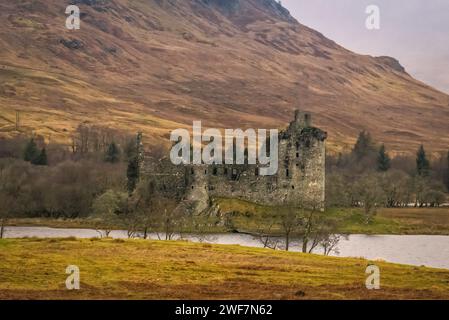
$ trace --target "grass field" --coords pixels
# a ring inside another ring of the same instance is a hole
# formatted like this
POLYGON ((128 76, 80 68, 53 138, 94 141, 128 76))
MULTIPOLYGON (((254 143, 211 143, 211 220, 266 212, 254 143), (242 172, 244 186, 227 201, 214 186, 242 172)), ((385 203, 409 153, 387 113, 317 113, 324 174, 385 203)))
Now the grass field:
POLYGON ((342 225, 340 227, 341 232, 351 234, 416 234, 439 235, 449 235, 449 208, 386 208, 379 210, 376 217, 372 223, 368 225, 363 222, 363 213, 359 210, 334 210, 333 214, 340 214, 344 217, 342 225))
POLYGON ((138 240, 121 240, 31 239, 13 240, 0 240, 0 299, 430 299, 449 299, 449 271, 419 267, 396 265, 378 261, 374 262, 381 270, 381 290, 367 290, 365 286, 365 271, 370 262, 363 259, 326 257, 322 256, 233 246, 198 244, 183 242, 161 242, 138 240), (70 291, 65 288, 66 270, 67 265, 76 265, 80 268, 81 290, 70 291))
MULTIPOLYGON (((449 208, 389 208, 379 209, 377 214, 372 223, 366 225, 362 209, 346 208, 348 209, 329 209, 323 214, 339 217, 341 222, 338 229, 339 232, 345 234, 405 234, 411 235, 415 234, 428 235, 449 235, 449 208)), ((260 228, 265 222, 262 217, 266 207, 239 200, 220 199, 219 203, 223 212, 230 212, 235 211, 239 212, 231 218, 235 228, 242 231, 254 232, 258 232, 260 228)), ((10 219, 7 225, 14 226, 45 226, 59 228, 94 228, 94 224, 92 220, 86 219, 57 219, 35 218, 29 218, 25 219, 10 219)), ((209 230, 212 232, 226 232, 226 228, 222 227, 214 227, 209 230)), ((270 231, 277 234, 282 233, 280 226, 278 224, 270 231)), ((116 229, 122 229, 125 227, 117 224, 116 229)))

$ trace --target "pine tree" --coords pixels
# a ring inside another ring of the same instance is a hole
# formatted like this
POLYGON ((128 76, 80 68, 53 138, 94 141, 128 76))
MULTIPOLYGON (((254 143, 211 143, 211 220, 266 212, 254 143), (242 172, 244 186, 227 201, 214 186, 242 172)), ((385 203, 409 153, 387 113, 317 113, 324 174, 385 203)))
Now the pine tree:
POLYGON ((109 145, 105 155, 105 162, 113 163, 117 163, 119 161, 120 157, 120 151, 117 145, 113 142, 110 144, 109 145))
POLYGON ((374 143, 373 142, 370 133, 366 131, 362 131, 359 135, 356 143, 354 147, 353 152, 356 156, 359 160, 360 159, 366 156, 371 152, 375 151, 374 143))
POLYGON ((380 171, 385 172, 389 170, 391 166, 391 160, 387 152, 384 144, 383 143, 379 150, 378 158, 377 159, 377 163, 378 171, 380 171))
POLYGON ((136 188, 140 173, 139 172, 139 163, 138 158, 139 157, 135 156, 128 161, 127 176, 127 184, 128 194, 132 194, 136 188))
POLYGON ((32 162, 33 161, 38 157, 39 153, 37 146, 33 138, 27 143, 27 144, 24 151, 24 160, 28 162, 32 162))
POLYGON ((427 158, 425 150, 423 145, 421 145, 417 153, 416 163, 417 165, 417 172, 419 176, 424 176, 424 177, 429 175, 430 166, 430 162, 427 158))
POLYGON ((45 146, 41 151, 39 155, 34 159, 30 162, 35 165, 46 166, 48 165, 47 154, 46 156, 46 151, 45 146))

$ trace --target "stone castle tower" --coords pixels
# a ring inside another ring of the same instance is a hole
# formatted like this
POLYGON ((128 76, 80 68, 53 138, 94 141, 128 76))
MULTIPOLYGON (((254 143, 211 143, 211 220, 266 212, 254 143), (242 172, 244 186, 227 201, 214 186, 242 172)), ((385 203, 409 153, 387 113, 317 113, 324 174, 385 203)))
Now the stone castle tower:
POLYGON ((163 159, 156 161, 146 161, 144 172, 148 175, 153 177, 162 193, 169 197, 196 203, 196 211, 200 212, 208 208, 211 198, 237 198, 260 204, 278 206, 303 206, 324 208, 325 194, 325 141, 328 133, 312 126, 311 114, 304 112, 296 111, 294 119, 287 128, 279 133, 279 161, 277 174, 272 176, 262 176, 258 174, 259 170, 258 165, 184 165, 178 166, 172 165, 169 159, 163 159))

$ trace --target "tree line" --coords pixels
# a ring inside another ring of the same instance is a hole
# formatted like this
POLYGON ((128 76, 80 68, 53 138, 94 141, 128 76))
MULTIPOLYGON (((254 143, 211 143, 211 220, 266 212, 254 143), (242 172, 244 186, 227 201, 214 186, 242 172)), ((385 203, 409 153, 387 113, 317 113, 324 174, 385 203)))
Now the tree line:
MULTIPOLYGON (((202 217, 195 216, 192 209, 194 204, 186 202, 180 207, 177 201, 159 193, 156 181, 141 176, 136 137, 93 126, 80 125, 73 136, 70 147, 47 142, 41 137, 21 137, 0 140, 0 201, 3 205, 0 214, 1 226, 10 217, 90 218, 105 235, 118 226, 128 229, 130 237, 139 234, 145 237, 151 232, 163 232, 161 236, 169 239, 185 230, 201 233, 211 227, 221 225, 226 226, 226 215, 209 214, 202 217)), ((429 206, 438 206, 446 202, 449 185, 449 154, 431 160, 423 145, 418 149, 415 157, 407 156, 391 157, 385 145, 377 145, 368 132, 362 131, 350 153, 334 155, 327 155, 326 200, 328 207, 361 207, 365 211, 367 224, 371 221, 378 207, 429 206)), ((275 224, 280 225, 285 237, 285 250, 289 248, 291 234, 302 235, 305 253, 321 246, 328 254, 339 240, 335 238, 336 222, 325 218, 316 210, 311 211, 300 208, 279 208, 271 215, 278 218, 265 221, 260 227, 261 240, 268 247, 277 247, 267 235, 275 224)), ((160 158, 166 151, 163 147, 152 150, 153 158, 160 158)))
POLYGON ((423 144, 417 149, 415 157, 409 156, 399 156, 391 158, 384 144, 377 145, 368 132, 364 131, 359 134, 357 141, 350 153, 327 156, 326 200, 328 207, 363 207, 369 221, 378 207, 404 207, 408 206, 423 207, 437 207, 447 202, 447 192, 449 188, 449 152, 434 159, 430 159, 423 144))
MULTIPOLYGON (((57 144, 49 144, 40 136, 29 137, 20 136, 13 139, 0 139, 0 202, 2 206, 0 213, 0 237, 2 237, 5 223, 10 218, 39 217, 71 219, 80 218, 88 218, 106 236, 114 228, 127 228, 130 238, 140 233, 145 237, 152 231, 164 232, 162 237, 170 239, 184 230, 195 230, 199 233, 211 224, 205 217, 194 217, 185 213, 192 211, 187 203, 181 208, 176 201, 162 196, 155 187, 157 182, 141 177, 138 149, 136 137, 118 134, 105 129, 80 125, 75 133, 70 147, 57 144)), ((162 147, 151 152, 153 157, 158 158, 165 152, 162 147)), ((211 222, 216 225, 218 221, 211 222)))

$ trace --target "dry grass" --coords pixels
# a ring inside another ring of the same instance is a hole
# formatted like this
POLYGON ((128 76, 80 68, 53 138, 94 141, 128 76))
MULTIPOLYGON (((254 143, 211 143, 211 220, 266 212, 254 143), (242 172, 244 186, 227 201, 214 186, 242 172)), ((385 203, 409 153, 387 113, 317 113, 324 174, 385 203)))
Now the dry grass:
POLYGON ((381 290, 371 292, 365 288, 365 270, 369 262, 362 259, 337 258, 232 246, 197 244, 182 242, 160 242, 137 240, 127 241, 99 240, 26 239, 24 240, 0 240, 0 299, 430 299, 449 299, 449 271, 419 267, 397 265, 376 261, 381 270, 381 290), (81 291, 69 291, 65 289, 65 268, 69 265, 78 265, 81 271, 81 291))
POLYGON ((342 214, 345 218, 340 230, 347 233, 388 234, 404 234, 449 235, 449 208, 385 208, 379 210, 372 224, 368 225, 363 222, 363 215, 360 210, 340 210, 331 214, 342 214))
POLYGON ((397 220, 406 222, 409 224, 431 224, 435 226, 442 226, 449 227, 449 208, 445 207, 446 208, 395 208, 383 209, 379 212, 379 216, 385 218, 397 219, 397 220))

